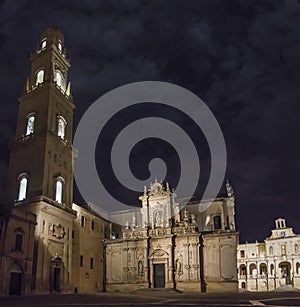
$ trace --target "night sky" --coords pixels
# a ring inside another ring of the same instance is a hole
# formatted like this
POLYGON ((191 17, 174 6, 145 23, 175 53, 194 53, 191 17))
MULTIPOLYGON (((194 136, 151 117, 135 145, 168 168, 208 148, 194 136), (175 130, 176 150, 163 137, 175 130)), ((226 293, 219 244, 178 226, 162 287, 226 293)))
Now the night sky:
MULTIPOLYGON (((65 36, 65 43, 72 65, 69 76, 76 106, 75 115, 75 128, 84 112, 100 96, 118 86, 137 81, 154 80, 170 82, 184 87, 198 95, 209 107, 218 121, 223 132, 227 148, 228 160, 226 176, 232 184, 236 194, 236 220, 241 242, 262 240, 269 235, 275 218, 283 216, 296 232, 300 233, 299 215, 300 211, 300 119, 300 1, 251 0, 159 1, 110 1, 15 1, 0 1, 0 88, 1 92, 0 117, 0 169, 1 189, 4 189, 8 165, 8 143, 14 138, 17 114, 17 100, 22 91, 29 69, 29 56, 38 44, 41 32, 48 27, 58 27, 65 36)), ((146 141, 137 147, 133 155, 135 163, 130 162, 134 173, 142 177, 147 175, 147 158, 139 159, 138 153, 143 153, 142 145, 149 146, 146 141)), ((153 158, 157 155, 171 159, 170 167, 178 162, 178 158, 167 145, 156 141, 154 150, 150 154, 153 158)), ((118 196, 129 203, 136 203, 138 194, 133 193, 118 196)), ((175 185, 177 172, 175 167, 168 180, 175 185)), ((106 184, 118 193, 118 187, 111 183, 108 174, 106 184)), ((73 200, 79 204, 82 200, 77 191, 73 200)), ((199 184, 199 194, 205 181, 205 177, 199 184)), ((210 163, 204 152, 203 161, 210 163)))

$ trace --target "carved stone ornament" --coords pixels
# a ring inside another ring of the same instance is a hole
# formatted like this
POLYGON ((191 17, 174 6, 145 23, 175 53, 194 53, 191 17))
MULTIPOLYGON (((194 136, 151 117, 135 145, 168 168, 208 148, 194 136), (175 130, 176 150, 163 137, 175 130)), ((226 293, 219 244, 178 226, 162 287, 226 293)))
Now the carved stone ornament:
POLYGON ((65 229, 61 224, 51 224, 49 233, 53 236, 59 239, 64 238, 65 234, 66 234, 65 229))
POLYGON ((167 255, 167 254, 164 250, 160 249, 158 249, 154 251, 153 254, 154 257, 162 257, 167 255))
POLYGON ((152 184, 150 188, 150 194, 153 195, 159 195, 163 193, 163 185, 161 183, 157 182, 156 182, 152 184))

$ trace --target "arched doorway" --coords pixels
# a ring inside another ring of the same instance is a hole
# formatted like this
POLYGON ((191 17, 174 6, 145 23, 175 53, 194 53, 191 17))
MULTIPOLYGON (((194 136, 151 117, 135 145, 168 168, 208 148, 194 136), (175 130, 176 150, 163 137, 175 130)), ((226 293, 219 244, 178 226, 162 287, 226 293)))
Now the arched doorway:
POLYGON ((9 295, 22 295, 22 283, 23 271, 21 267, 16 263, 15 262, 9 270, 10 274, 9 291, 9 295))
POLYGON ((241 287, 242 285, 242 289, 246 289, 246 283, 244 282, 242 282, 241 287))
POLYGON ((290 270, 291 272, 291 264, 288 262, 284 261, 284 262, 279 263, 279 267, 281 270, 281 278, 285 279, 287 285, 290 284, 292 284, 291 275, 290 270))
POLYGON ((51 259, 50 272, 50 292, 52 293, 53 291, 58 292, 60 292, 60 281, 61 275, 62 261, 60 257, 57 256, 51 259))

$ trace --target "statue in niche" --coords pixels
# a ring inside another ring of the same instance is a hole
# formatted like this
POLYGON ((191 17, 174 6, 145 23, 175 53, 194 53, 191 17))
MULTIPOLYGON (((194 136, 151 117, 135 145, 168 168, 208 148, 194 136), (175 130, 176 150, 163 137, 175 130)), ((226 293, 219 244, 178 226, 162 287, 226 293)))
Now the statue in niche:
POLYGON ((138 275, 142 275, 144 272, 144 266, 142 261, 140 260, 138 263, 138 275))
POLYGON ((176 263, 176 274, 178 275, 182 275, 183 273, 182 268, 182 264, 181 260, 177 259, 175 263, 176 263))
POLYGON ((162 222, 162 212, 160 211, 156 211, 154 216, 155 226, 161 226, 162 222))

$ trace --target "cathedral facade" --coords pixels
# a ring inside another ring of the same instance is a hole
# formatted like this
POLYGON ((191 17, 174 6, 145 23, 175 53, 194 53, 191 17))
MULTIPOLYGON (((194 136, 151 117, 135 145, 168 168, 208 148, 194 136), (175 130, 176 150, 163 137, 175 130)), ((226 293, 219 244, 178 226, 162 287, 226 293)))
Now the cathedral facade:
POLYGON ((68 78, 70 63, 66 53, 64 37, 57 29, 47 29, 42 34, 37 47, 30 57, 31 70, 19 100, 18 118, 15 138, 10 147, 10 157, 8 177, 8 199, 4 213, 0 218, 0 295, 23 295, 43 293, 90 293, 102 291, 129 290, 140 288, 170 288, 201 291, 237 291, 236 255, 238 233, 235 229, 234 214, 234 196, 231 186, 227 183, 227 195, 211 201, 190 200, 185 207, 184 200, 177 199, 175 193, 159 182, 155 182, 140 198, 141 205, 125 212, 114 212, 114 220, 118 220, 120 225, 128 225, 122 229, 108 221, 107 216, 102 216, 87 205, 80 206, 73 203, 73 152, 72 139, 74 103, 68 78))
POLYGON ((236 253, 239 235, 235 229, 234 214, 234 197, 231 185, 227 183, 227 196, 218 198, 211 203, 207 201, 189 201, 185 207, 183 200, 177 199, 175 193, 170 190, 168 184, 164 187, 162 183, 154 182, 148 191, 146 188, 144 194, 140 197, 141 207, 121 212, 115 213, 125 226, 114 240, 106 240, 106 287, 108 291, 121 290, 133 290, 143 288, 171 288, 179 290, 212 291, 237 291, 236 253))

